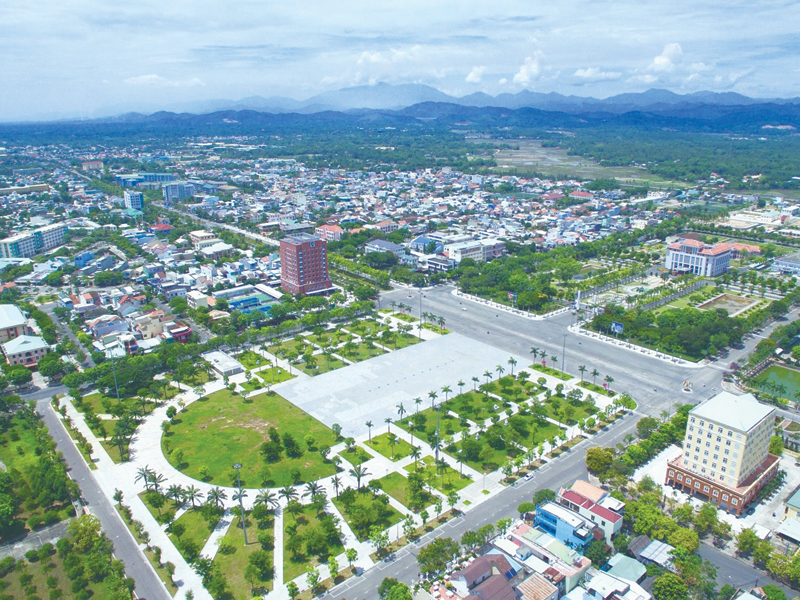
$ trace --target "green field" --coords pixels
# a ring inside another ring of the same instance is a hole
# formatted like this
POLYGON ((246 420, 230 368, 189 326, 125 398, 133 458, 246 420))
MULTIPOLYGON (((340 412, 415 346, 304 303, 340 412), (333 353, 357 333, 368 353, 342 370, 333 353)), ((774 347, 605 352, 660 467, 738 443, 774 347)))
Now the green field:
POLYGON ((179 449, 184 453, 181 471, 201 481, 200 469, 205 466, 209 474, 208 481, 216 485, 231 485, 235 479, 234 463, 240 462, 243 466, 241 470, 243 487, 280 487, 293 484, 291 473, 295 468, 301 472, 303 481, 313 481, 335 473, 335 465, 323 460, 316 448, 323 445, 332 446, 336 442, 333 431, 277 394, 272 393, 262 394, 246 400, 224 389, 190 404, 186 409, 178 414, 169 436, 162 437, 162 451, 164 440, 169 440, 170 452, 165 454, 170 462, 176 467, 175 451, 179 449), (282 436, 289 433, 295 438, 302 452, 300 457, 287 457, 284 452, 278 462, 268 464, 259 453, 260 445, 267 440, 269 427, 275 427, 282 436), (309 434, 313 436, 315 447, 310 450, 303 439, 309 434))
MULTIPOLYGON (((315 566, 325 561, 328 556, 337 556, 345 551, 340 539, 335 543, 326 545, 327 556, 322 556, 308 555, 304 553, 294 554, 285 547, 284 554, 284 581, 289 581, 305 573, 309 566, 315 566)), ((312 506, 306 505, 296 517, 286 513, 284 520, 284 547, 290 536, 290 529, 293 523, 297 524, 296 532, 301 538, 310 531, 317 528, 319 521, 317 513, 312 506)))
POLYGON ((373 344, 371 348, 364 342, 354 343, 350 345, 346 344, 341 348, 337 350, 337 354, 352 362, 358 362, 384 354, 386 354, 384 350, 373 344))
POLYGON ((320 375, 327 372, 346 366, 346 363, 339 359, 333 356, 327 356, 323 354, 314 355, 315 362, 311 365, 305 362, 295 365, 298 368, 308 375, 313 376, 320 375))
MULTIPOLYGON (((257 540, 258 530, 248 512, 247 527, 248 544, 244 546, 244 535, 241 525, 241 520, 237 515, 233 520, 228 530, 220 543, 221 548, 217 553, 213 560, 227 580, 232 594, 232 600, 248 600, 252 597, 250 584, 245 580, 244 573, 247 566, 249 556, 254 552, 263 548, 257 540)), ((268 590, 272 590, 272 579, 260 583, 268 590)), ((266 550, 272 559, 273 549, 266 550)), ((274 520, 270 519, 267 523, 274 525, 274 520)), ((274 531, 274 526, 267 530, 274 531)))
POLYGON ((453 492, 457 492, 472 483, 472 480, 465 476, 462 478, 459 472, 448 465, 444 469, 436 470, 434 463, 434 458, 431 456, 424 456, 416 466, 412 463, 408 465, 405 469, 410 472, 415 471, 420 472, 427 483, 442 493, 447 495, 453 492))
MULTIPOLYGON (((392 446, 389 441, 389 432, 377 436, 373 436, 371 441, 366 442, 366 445, 373 450, 394 461, 397 461, 411 455, 413 448, 410 443, 402 439, 398 435, 396 443, 392 446)), ((397 436, 397 429, 393 433, 397 436)))
POLYGON ((373 458, 367 451, 360 447, 356 446, 352 452, 346 451, 348 450, 343 451, 338 455, 353 466, 356 466, 365 462, 373 458))
POLYGON ((281 367, 271 367, 256 373, 256 376, 261 379, 266 383, 275 384, 295 378, 281 367))
POLYGON ((362 319, 364 320, 359 320, 345 326, 346 330, 357 335, 362 337, 369 334, 374 335, 378 335, 389 328, 388 326, 373 319, 362 319))
POLYGON ((423 506, 418 510, 412 509, 408 498, 407 487, 408 479, 399 473, 394 472, 378 480, 381 486, 381 489, 408 509, 418 513, 424 506, 428 506, 432 503, 434 499, 432 495, 426 492, 424 496, 423 506))
MULTIPOLYGON (((346 510, 340 498, 333 498, 332 500, 341 513, 353 532, 360 541, 365 541, 368 536, 368 530, 363 532, 354 526, 353 517, 353 513, 357 513, 361 509, 368 506, 372 502, 373 494, 362 487, 362 491, 357 494, 355 503, 350 511, 346 510)), ((384 530, 402 521, 403 515, 388 503, 382 506, 382 512, 369 526, 377 525, 384 530)))
POLYGON ((216 514, 208 513, 211 517, 208 521, 200 510, 190 508, 179 517, 172 525, 173 532, 168 535, 170 539, 187 561, 191 562, 202 549, 219 521, 222 509, 216 514), (182 530, 180 538, 174 533, 182 530))

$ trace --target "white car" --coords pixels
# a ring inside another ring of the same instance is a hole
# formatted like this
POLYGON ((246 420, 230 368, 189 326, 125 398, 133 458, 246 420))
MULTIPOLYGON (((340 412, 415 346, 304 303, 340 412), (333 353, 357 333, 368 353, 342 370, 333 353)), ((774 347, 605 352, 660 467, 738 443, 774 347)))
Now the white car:
POLYGON ((467 308, 466 307, 462 307, 462 311, 467 311, 467 308))

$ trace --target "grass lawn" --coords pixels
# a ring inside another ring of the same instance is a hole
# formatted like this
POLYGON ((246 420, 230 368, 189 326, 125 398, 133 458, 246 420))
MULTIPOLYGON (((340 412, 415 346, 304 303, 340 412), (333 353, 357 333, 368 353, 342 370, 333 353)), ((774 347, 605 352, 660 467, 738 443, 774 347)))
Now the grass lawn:
MULTIPOLYGON (((120 455, 120 449, 118 445, 111 443, 111 441, 101 440, 101 444, 108 454, 114 463, 119 464, 123 461, 120 455)), ((129 446, 128 442, 123 445, 123 452, 127 455, 129 446)))
POLYGON ((386 325, 373 319, 364 319, 362 320, 358 320, 345 326, 346 330, 361 337, 371 334, 372 335, 378 335, 383 331, 390 328, 386 325))
POLYGON ((548 417, 569 425, 576 424, 579 420, 587 418, 597 413, 596 407, 586 402, 580 402, 572 404, 565 400, 561 400, 558 415, 556 415, 552 402, 553 398, 552 396, 549 401, 545 401, 544 406, 548 417), (574 412, 571 418, 567 420, 565 414, 566 407, 571 407, 574 412))
POLYGON ((318 335, 313 335, 307 336, 308 340, 320 346, 324 346, 326 344, 337 345, 349 341, 353 339, 353 335, 345 331, 339 330, 330 330, 318 335))
MULTIPOLYGON (((84 446, 79 441, 80 432, 75 427, 68 424, 65 419, 61 419, 62 422, 70 437, 73 441, 87 464, 91 470, 96 470, 97 466, 93 461, 92 455, 88 454, 84 446)), ((92 447, 92 453, 96 452, 96 448, 92 447)))
POLYGON ((201 480, 200 469, 204 466, 208 468, 209 475, 208 482, 217 485, 231 485, 235 478, 232 464, 242 461, 241 477, 243 487, 280 487, 293 484, 290 471, 299 469, 305 481, 313 481, 335 473, 335 466, 330 462, 325 462, 315 448, 309 451, 304 440, 305 435, 313 435, 316 446, 334 446, 336 439, 330 429, 277 394, 268 393, 244 400, 226 390, 220 390, 191 404, 178 415, 169 435, 162 438, 162 450, 164 440, 169 440, 170 453, 164 452, 171 464, 176 465, 174 451, 180 449, 184 452, 181 470, 191 477, 201 480), (291 433, 304 453, 298 457, 287 457, 284 452, 278 462, 266 464, 259 452, 260 445, 266 440, 269 427, 275 427, 281 435, 291 433))
MULTIPOLYGON (((410 443, 402 439, 398 438, 393 447, 389 442, 389 432, 377 436, 373 436, 371 442, 367 440, 366 444, 369 448, 394 461, 397 461, 411 455, 413 448, 410 443)), ((398 435, 395 429, 395 435, 398 435)))
POLYGON ((171 500, 165 499, 164 505, 160 509, 160 510, 151 505, 147 499, 147 492, 143 491, 138 494, 138 496, 142 501, 151 514, 159 524, 165 524, 164 514, 174 508, 174 504, 171 500))
MULTIPOLYGON (((353 362, 358 362, 387 353, 383 350, 374 344, 371 349, 364 341, 357 344, 354 344, 352 348, 345 346, 337 350, 337 354, 353 362)), ((379 341, 378 343, 383 343, 379 341)))
POLYGON ((451 330, 439 328, 441 327, 427 322, 422 324, 423 328, 434 332, 442 335, 449 334, 451 330))
POLYGON ((247 369, 250 370, 269 364, 270 360, 264 357, 260 354, 252 350, 248 350, 234 357, 238 361, 247 369))
MULTIPOLYGON (((413 433, 414 437, 421 437, 427 440, 427 436, 435 433, 437 420, 437 410, 428 408, 415 414, 406 417, 401 421, 394 423, 399 427, 410 433, 410 423, 414 422, 415 426, 413 433)), ((440 411, 440 435, 452 435, 461 429, 459 419, 449 414, 447 410, 444 406, 440 411)))
MULTIPOLYGON (((154 402, 145 402, 143 405, 138 397, 121 397, 119 404, 115 396, 110 396, 100 393, 94 393, 84 397, 79 407, 73 399, 73 404, 79 412, 85 412, 89 411, 95 414, 108 414, 119 415, 129 412, 134 408, 143 408, 146 413, 151 412, 155 407, 154 402)), ((177 392, 177 390, 170 395, 174 396, 177 392)))
POLYGON ((562 377, 560 369, 556 369, 536 363, 530 366, 530 368, 536 371, 541 372, 559 379, 563 381, 567 381, 573 378, 573 376, 565 372, 562 377))
POLYGON ((420 508, 415 510, 411 507, 407 492, 407 487, 408 479, 399 473, 393 472, 378 480, 381 485, 381 489, 408 509, 414 512, 419 512, 425 507, 433 503, 434 497, 425 491, 423 504, 420 508))
MULTIPOLYGON (((380 527, 384 530, 400 522, 403 518, 402 514, 387 503, 382 509, 382 514, 370 525, 376 525, 380 527)), ((368 530, 362 533, 353 526, 351 515, 349 511, 347 511, 339 498, 332 498, 332 500, 358 539, 363 542, 368 538, 368 530)), ((354 512, 372 501, 373 494, 362 487, 362 492, 358 494, 352 509, 354 512)))
POLYGON ((373 458, 367 451, 360 447, 356 446, 354 451, 350 452, 346 450, 342 452, 338 455, 353 466, 359 465, 373 458))
POLYGON ((307 351, 315 350, 315 348, 311 345, 304 338, 298 341, 294 339, 286 340, 277 344, 272 345, 268 347, 268 352, 276 356, 283 356, 292 351, 296 351, 300 356, 307 351))
POLYGON ((482 393, 473 391, 469 391, 455 397, 443 404, 443 408, 456 413, 461 417, 479 423, 506 410, 502 402, 492 397, 482 393))
POLYGON ((419 320, 408 314, 398 313, 394 313, 392 316, 397 319, 403 321, 407 323, 415 323, 419 320))
POLYGON ((415 335, 407 333, 397 333, 393 339, 391 347, 394 349, 401 349, 421 342, 422 340, 415 335))
POLYGON ((519 443, 524 446, 530 449, 536 449, 539 444, 564 431, 556 425, 540 418, 524 410, 525 414, 516 414, 509 418, 509 423, 520 435, 519 443))
POLYGON ((262 379, 266 383, 275 384, 292 379, 296 376, 290 375, 289 372, 280 367, 270 367, 269 369, 265 369, 256 373, 256 376, 262 379))
POLYGON ((220 519, 221 514, 213 514, 212 520, 206 520, 201 511, 190 508, 179 517, 172 525, 173 531, 179 531, 182 526, 184 530, 179 538, 175 533, 170 533, 169 538, 178 549, 187 561, 193 560, 193 556, 188 556, 184 549, 184 544, 191 544, 195 552, 200 552, 204 546, 220 519))
POLYGON ((508 401, 518 403, 527 399, 538 392, 539 388, 533 381, 521 381, 513 376, 507 375, 499 379, 480 386, 480 389, 500 396, 508 401))
POLYGON ((337 556, 345 551, 341 541, 334 544, 327 544, 328 555, 324 557, 310 556, 300 553, 295 556, 286 548, 286 543, 290 537, 287 530, 292 522, 297 522, 297 534, 301 536, 308 531, 316 527, 318 523, 317 511, 310 505, 305 505, 302 513, 298 514, 296 518, 288 513, 284 516, 284 581, 287 582, 305 573, 309 566, 314 567, 327 561, 327 556, 337 556))
POLYGON ((251 393, 255 391, 261 389, 265 389, 266 385, 262 380, 257 377, 252 377, 249 382, 246 380, 240 384, 246 392, 251 393))
POLYGON ((170 592, 171 595, 177 591, 177 586, 172 581, 167 571, 164 566, 160 566, 155 557, 155 553, 147 548, 145 540, 140 537, 132 526, 131 520, 127 516, 120 508, 118 504, 113 505, 118 513, 126 524, 132 535, 138 544, 144 544, 143 551, 151 565, 170 592))
POLYGON ((346 366, 346 363, 339 359, 333 356, 326 356, 322 354, 314 355, 315 362, 314 369, 305 362, 295 365, 298 368, 308 375, 315 376, 346 366))
POLYGON ((610 389, 606 390, 601 384, 597 384, 587 381, 582 381, 584 382, 579 382, 579 386, 594 392, 604 395, 608 397, 613 397, 617 393, 610 389))
MULTIPOLYGON (((485 432, 480 435, 478 440, 482 447, 489 449, 484 457, 485 460, 464 460, 465 463, 477 471, 487 473, 495 470, 499 468, 511 458, 513 458, 522 453, 517 447, 509 447, 500 449, 492 448, 485 440, 486 434, 485 432)), ((457 461, 461 448, 462 440, 444 450, 457 461)))
POLYGON ((446 495, 452 492, 457 492, 472 483, 472 480, 466 476, 462 478, 459 472, 448 465, 444 468, 444 473, 435 469, 434 458, 431 456, 426 456, 419 460, 417 467, 412 463, 404 468, 410 472, 415 471, 420 472, 427 483, 439 491, 446 495))
MULTIPOLYGON (((236 600, 249 600, 252 596, 250 592, 251 586, 244 578, 244 573, 248 563, 248 558, 254 551, 263 549, 257 539, 257 530, 252 519, 248 519, 247 524, 248 545, 244 545, 244 536, 239 516, 233 518, 231 525, 220 543, 223 549, 230 549, 224 552, 221 550, 216 553, 213 563, 219 566, 221 572, 227 580, 232 594, 232 598, 236 600)), ((260 583, 269 590, 272 589, 272 579, 260 583)), ((273 559, 273 550, 268 550, 271 559, 273 559)), ((270 521, 274 526, 274 521, 270 521)))

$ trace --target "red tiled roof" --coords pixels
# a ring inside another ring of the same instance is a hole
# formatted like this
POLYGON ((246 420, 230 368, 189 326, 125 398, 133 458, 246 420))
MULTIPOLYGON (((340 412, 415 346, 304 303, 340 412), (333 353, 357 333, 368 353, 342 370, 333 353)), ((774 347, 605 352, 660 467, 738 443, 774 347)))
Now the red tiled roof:
POLYGON ((597 516, 610 522, 615 523, 622 519, 622 516, 606 508, 599 505, 571 490, 567 490, 561 495, 564 499, 574 504, 585 508, 597 516))

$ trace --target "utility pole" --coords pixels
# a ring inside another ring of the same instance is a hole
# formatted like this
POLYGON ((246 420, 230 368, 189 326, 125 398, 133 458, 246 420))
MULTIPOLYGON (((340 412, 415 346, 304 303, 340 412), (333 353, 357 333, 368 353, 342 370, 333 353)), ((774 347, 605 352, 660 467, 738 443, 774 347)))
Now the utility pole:
POLYGON ((562 353, 561 374, 563 380, 564 371, 565 359, 565 345, 567 334, 565 333, 563 334, 562 353))

